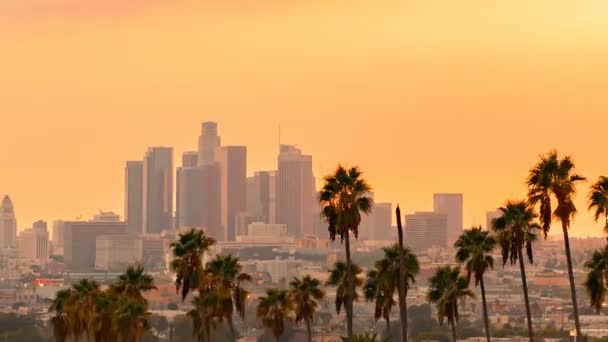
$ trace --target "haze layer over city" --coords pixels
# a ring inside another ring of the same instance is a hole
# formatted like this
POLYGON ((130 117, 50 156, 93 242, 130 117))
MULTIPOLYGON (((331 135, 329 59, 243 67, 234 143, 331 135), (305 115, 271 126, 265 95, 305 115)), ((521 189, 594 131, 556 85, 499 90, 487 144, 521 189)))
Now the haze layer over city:
POLYGON ((20 0, 0 2, 0 341, 89 342, 233 341, 372 342, 608 341, 608 166, 605 132, 608 122, 608 30, 606 2, 535 1, 397 1, 393 0, 219 1, 20 0))

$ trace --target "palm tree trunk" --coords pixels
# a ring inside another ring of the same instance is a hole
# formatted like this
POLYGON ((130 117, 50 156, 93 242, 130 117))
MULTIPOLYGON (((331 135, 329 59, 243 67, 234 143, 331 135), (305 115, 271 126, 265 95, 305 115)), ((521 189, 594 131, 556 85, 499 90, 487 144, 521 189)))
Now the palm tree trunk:
POLYGON ((310 320, 306 320, 306 325, 308 337, 308 342, 312 342, 312 331, 311 324, 310 320))
POLYGON ((491 342, 490 333, 490 327, 489 323, 487 306, 485 290, 485 286, 483 276, 483 274, 480 279, 480 284, 482 300, 483 312, 484 322, 487 342, 491 342))
POLYGON ((568 219, 561 219, 562 225, 567 264, 570 287, 572 299, 574 320, 575 322, 576 336, 575 340, 577 341, 582 338, 579 316, 577 300, 575 279, 574 279, 572 262, 571 257, 571 253, 569 244, 568 223, 568 219))
POLYGON ((526 310, 528 325, 529 341, 532 342, 534 338, 532 322, 532 318, 529 299, 528 296, 528 291, 526 275, 525 270, 524 259, 521 247, 518 251, 518 257, 520 266, 520 270, 522 281, 522 285, 524 294, 524 298, 526 310))
POLYGON ((387 335, 390 336, 391 334, 390 316, 388 313, 387 314, 386 312, 385 319, 386 323, 387 335))
POLYGON ((407 304, 407 284, 405 259, 404 250, 404 241, 403 230, 401 220, 401 213, 398 205, 396 209, 399 245, 399 278, 398 287, 399 301, 399 307, 401 324, 402 328, 401 333, 402 338, 401 339, 402 342, 407 342, 408 336, 408 327, 407 304))
POLYGON ((350 240, 349 238, 350 232, 348 229, 345 234, 345 251, 346 257, 347 275, 346 273, 347 288, 345 308, 347 317, 347 337, 349 341, 352 341, 353 333, 353 304, 354 282, 352 272, 352 264, 350 248, 350 240))
POLYGON ((456 316, 457 318, 457 314, 456 312, 458 303, 457 298, 451 306, 452 310, 452 311, 451 332, 452 330, 452 340, 453 342, 457 342, 457 328, 456 330, 457 321, 456 316))

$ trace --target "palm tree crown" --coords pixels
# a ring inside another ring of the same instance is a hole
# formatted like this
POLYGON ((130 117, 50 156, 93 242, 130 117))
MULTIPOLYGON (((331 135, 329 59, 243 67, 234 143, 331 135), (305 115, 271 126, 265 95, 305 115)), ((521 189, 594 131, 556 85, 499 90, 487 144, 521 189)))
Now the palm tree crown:
POLYGON ((145 273, 144 268, 140 265, 136 265, 134 266, 129 266, 125 272, 119 276, 118 282, 114 285, 115 289, 118 293, 126 295, 138 300, 144 301, 143 294, 145 292, 156 290, 153 277, 150 275, 145 273))
POLYGON ((589 270, 585 281, 584 286, 589 296, 592 307, 599 313, 605 300, 606 288, 608 281, 608 247, 601 250, 594 251, 590 260, 585 263, 585 267, 589 270))
POLYGON ((257 309, 257 316, 261 318, 262 322, 266 328, 270 329, 275 337, 277 342, 285 329, 285 323, 291 319, 290 314, 293 309, 293 305, 286 290, 272 289, 268 289, 265 296, 260 297, 257 309))
POLYGON ((308 340, 312 342, 312 337, 311 324, 314 318, 314 313, 316 312, 318 305, 317 301, 322 300, 326 295, 320 287, 321 285, 320 281, 307 275, 300 279, 295 277, 290 283, 290 291, 289 289, 290 300, 295 304, 295 319, 296 323, 305 322, 306 324, 308 335, 308 340))
POLYGON ((480 227, 474 227, 465 231, 458 239, 453 246, 456 248, 456 260, 460 263, 464 264, 464 268, 467 273, 467 281, 473 275, 475 279, 475 285, 477 286, 487 270, 493 269, 494 261, 491 254, 496 246, 496 240, 489 232, 484 230, 480 227))
MULTIPOLYGON (((345 262, 341 261, 337 261, 331 270, 329 278, 324 285, 336 287, 336 295, 335 302, 336 312, 339 314, 341 310, 342 306, 346 306, 347 302, 347 267, 345 262)), ((357 264, 352 264, 351 269, 355 280, 353 296, 351 297, 351 301, 355 301, 359 298, 359 294, 355 289, 363 285, 363 280, 358 276, 362 273, 362 269, 357 264)))
POLYGON ((534 220, 539 216, 534 212, 533 208, 524 201, 515 202, 509 201, 504 207, 498 208, 503 215, 493 221, 493 228, 496 233, 502 254, 503 265, 510 261, 511 264, 515 264, 518 260, 519 251, 525 249, 528 258, 531 263, 533 263, 532 244, 537 238, 537 231, 541 228, 534 220))
POLYGON ((192 229, 184 233, 180 233, 177 241, 171 244, 174 258, 171 263, 171 270, 176 273, 176 290, 179 292, 181 288, 182 300, 185 300, 190 291, 198 288, 200 284, 203 270, 202 260, 204 254, 211 246, 215 244, 215 240, 206 236, 202 230, 192 229))
POLYGON ((601 176, 596 183, 593 184, 590 190, 589 197, 589 210, 594 210, 594 217, 597 222, 602 214, 605 219, 604 232, 608 234, 608 176, 601 176))

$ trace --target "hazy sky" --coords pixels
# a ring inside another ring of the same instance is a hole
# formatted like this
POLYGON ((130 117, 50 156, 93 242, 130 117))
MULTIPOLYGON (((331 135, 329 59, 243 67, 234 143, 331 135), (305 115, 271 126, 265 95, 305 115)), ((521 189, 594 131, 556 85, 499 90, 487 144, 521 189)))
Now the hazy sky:
MULTIPOLYGON (((125 159, 140 159, 148 145, 170 145, 176 148, 176 162, 182 151, 195 148, 202 120, 218 120, 223 143, 248 145, 248 171, 275 168, 279 125, 284 143, 294 143, 313 156, 315 173, 319 177, 340 162, 360 165, 382 201, 400 202, 406 212, 432 209, 432 192, 464 192, 466 225, 485 222, 485 212, 510 199, 524 196, 523 180, 539 154, 554 148, 573 155, 581 173, 593 180, 608 172, 608 26, 606 1, 515 0, 511 1, 299 0, 166 1, 154 0, 21 0, 0 2, 0 192, 12 195, 21 229, 38 219, 87 217, 98 209, 123 211, 123 170, 125 159)), ((574 224, 574 235, 598 234, 602 229, 585 210, 586 184, 578 202, 581 213, 574 224)))

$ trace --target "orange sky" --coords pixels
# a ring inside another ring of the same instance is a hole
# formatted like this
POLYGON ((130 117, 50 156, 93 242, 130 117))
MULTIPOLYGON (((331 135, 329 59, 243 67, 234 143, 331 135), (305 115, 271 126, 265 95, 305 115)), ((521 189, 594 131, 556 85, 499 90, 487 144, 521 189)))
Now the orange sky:
MULTIPOLYGON (((608 62, 608 4, 604 1, 519 0, 498 2, 482 0, 460 1, 335 0, 131 1, 107 0, 24 0, 0 2, 0 192, 12 195, 21 229, 35 220, 88 216, 100 208, 122 213, 124 160, 141 158, 148 145, 174 145, 178 157, 185 149, 194 149, 202 120, 218 120, 224 144, 248 144, 249 172, 276 166, 277 128, 281 124, 283 142, 296 144, 314 157, 315 172, 319 177, 340 162, 362 166, 381 200, 401 203, 406 212, 432 208, 432 192, 464 192, 466 225, 485 222, 485 212, 508 199, 522 197, 525 175, 539 154, 553 148, 573 155, 581 173, 592 179, 608 172, 607 116, 608 62)), ((599 234, 602 225, 593 223, 581 195, 580 216, 576 219, 573 235, 599 234)))

